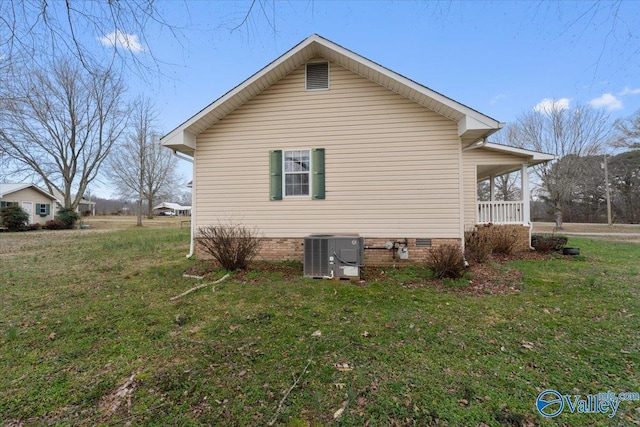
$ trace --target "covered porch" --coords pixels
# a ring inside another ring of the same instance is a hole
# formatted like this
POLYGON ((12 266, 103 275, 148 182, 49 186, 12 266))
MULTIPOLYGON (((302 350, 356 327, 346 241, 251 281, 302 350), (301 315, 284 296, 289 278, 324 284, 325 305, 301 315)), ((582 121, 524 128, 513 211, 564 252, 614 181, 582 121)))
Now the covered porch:
POLYGON ((553 155, 491 143, 486 143, 480 151, 484 152, 483 161, 476 163, 476 199, 475 220, 476 224, 530 225, 530 195, 529 168, 555 159, 553 155))
MULTIPOLYGON (((479 224, 517 224, 528 225, 530 222, 530 203, 527 165, 523 165, 523 171, 520 171, 519 177, 520 185, 520 194, 524 196, 517 200, 496 200, 495 183, 497 178, 503 177, 511 172, 501 175, 492 175, 487 178, 480 179, 478 183, 479 184, 487 180, 489 181, 489 200, 477 200, 476 205, 477 218, 476 221, 479 224)), ((508 180, 510 178, 503 178, 508 180)))

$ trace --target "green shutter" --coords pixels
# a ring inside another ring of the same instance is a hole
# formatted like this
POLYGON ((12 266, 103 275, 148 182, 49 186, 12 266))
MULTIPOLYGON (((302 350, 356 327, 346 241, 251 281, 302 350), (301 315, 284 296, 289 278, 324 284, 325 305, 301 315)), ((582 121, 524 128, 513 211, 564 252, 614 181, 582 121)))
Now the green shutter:
POLYGON ((314 148, 312 151, 312 167, 313 171, 312 184, 312 199, 325 199, 325 148, 314 148))
POLYGON ((41 214, 41 204, 37 203, 35 205, 35 213, 40 216, 44 216, 42 215, 41 214))
POLYGON ((270 152, 270 200, 282 200, 282 150, 274 150, 270 152))
POLYGON ((46 204, 45 207, 45 216, 49 216, 50 214, 50 210, 51 206, 50 204, 46 204))
POLYGON ((3 201, 1 201, 0 204, 0 208, 3 208, 7 206, 7 202, 3 201))

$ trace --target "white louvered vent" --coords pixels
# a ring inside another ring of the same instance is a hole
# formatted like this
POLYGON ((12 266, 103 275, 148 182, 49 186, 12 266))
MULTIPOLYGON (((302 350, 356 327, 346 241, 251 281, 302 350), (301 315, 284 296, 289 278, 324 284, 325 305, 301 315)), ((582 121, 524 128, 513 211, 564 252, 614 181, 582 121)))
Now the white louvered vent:
POLYGON ((329 89, 329 62, 316 62, 312 63, 306 63, 306 90, 324 90, 329 89))

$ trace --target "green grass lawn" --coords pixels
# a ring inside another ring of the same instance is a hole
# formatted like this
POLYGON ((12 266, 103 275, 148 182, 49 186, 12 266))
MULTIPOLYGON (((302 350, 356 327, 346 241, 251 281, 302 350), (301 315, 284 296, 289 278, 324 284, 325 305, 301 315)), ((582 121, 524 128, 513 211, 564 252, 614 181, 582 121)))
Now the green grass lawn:
MULTIPOLYGON (((570 413, 567 409, 557 418, 545 419, 534 409, 537 395, 547 388, 566 394, 595 394, 601 392, 640 392, 640 245, 573 239, 568 244, 582 248, 582 256, 570 259, 559 256, 542 261, 517 261, 509 264, 525 273, 521 290, 503 295, 474 296, 459 289, 407 286, 402 284, 419 282, 426 273, 420 269, 388 272, 381 278, 361 284, 304 279, 299 266, 247 272, 174 301, 168 300, 199 283, 181 275, 201 263, 183 258, 188 248, 188 229, 134 228, 110 233, 0 233, 0 425, 68 425, 265 425, 275 419, 275 425, 467 425, 631 425, 640 423, 640 401, 622 402, 615 416, 570 413)), ((212 281, 224 274, 218 271, 206 279, 212 281)))

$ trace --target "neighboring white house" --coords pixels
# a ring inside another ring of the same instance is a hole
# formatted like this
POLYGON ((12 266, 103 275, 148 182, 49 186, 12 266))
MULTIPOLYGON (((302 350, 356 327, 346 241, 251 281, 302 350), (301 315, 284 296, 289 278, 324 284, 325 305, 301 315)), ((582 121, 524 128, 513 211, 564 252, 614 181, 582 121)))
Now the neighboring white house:
POLYGON ((158 214, 166 215, 185 216, 191 216, 191 206, 183 206, 179 204, 175 203, 164 202, 152 208, 158 214))
MULTIPOLYGON (((530 228, 527 167, 554 159, 551 155, 487 142, 490 136, 504 126, 501 122, 380 65, 316 34, 306 39, 162 137, 161 144, 194 158, 192 230, 192 254, 196 252, 197 230, 234 217, 250 228, 258 229, 263 239, 260 256, 266 260, 303 259, 303 239, 310 235, 358 235, 364 239, 366 264, 394 263, 393 252, 377 250, 393 241, 409 249, 411 262, 422 262, 432 248, 445 244, 464 245, 464 231, 481 223, 506 224, 521 236, 521 246, 528 248, 530 228), (477 182, 517 170, 522 171, 522 200, 514 202, 491 201, 481 202, 477 199, 477 182)), ((475 85, 471 79, 458 84, 475 85)))
MULTIPOLYGON (((76 209, 76 213, 82 216, 86 216, 88 215, 95 216, 95 209, 96 203, 90 200, 84 199, 86 198, 81 198, 76 209)), ((64 195, 60 192, 54 189, 54 194, 56 197, 57 209, 63 208, 64 204, 64 195)))
POLYGON ((29 216, 29 224, 44 224, 48 221, 54 219, 56 211, 56 198, 50 194, 33 184, 15 183, 0 183, 0 208, 5 206, 16 205, 21 207, 29 216))

